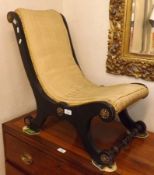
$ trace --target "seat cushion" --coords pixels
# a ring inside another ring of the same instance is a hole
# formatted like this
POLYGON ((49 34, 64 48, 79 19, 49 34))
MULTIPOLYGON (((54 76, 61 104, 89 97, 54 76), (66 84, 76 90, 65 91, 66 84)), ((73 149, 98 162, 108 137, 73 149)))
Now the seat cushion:
POLYGON ((76 64, 73 57, 69 39, 68 34, 61 15, 57 12, 53 10, 48 10, 40 11, 21 9, 17 9, 16 11, 20 18, 22 23, 28 47, 33 65, 38 79, 43 89, 48 96, 57 102, 63 102, 67 103, 71 106, 74 106, 92 102, 100 101, 104 101, 109 103, 113 105, 116 111, 119 112, 131 104, 142 98, 146 97, 148 93, 148 89, 142 85, 134 84, 123 84, 112 86, 98 86, 87 80, 79 68, 76 64))

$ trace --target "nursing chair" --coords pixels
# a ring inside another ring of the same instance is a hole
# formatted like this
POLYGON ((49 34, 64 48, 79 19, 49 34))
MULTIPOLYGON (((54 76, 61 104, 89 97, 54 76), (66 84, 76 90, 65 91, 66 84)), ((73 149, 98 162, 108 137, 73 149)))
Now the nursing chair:
POLYGON ((121 84, 109 86, 98 86, 86 79, 79 66, 73 48, 67 24, 64 16, 54 10, 38 10, 18 9, 13 12, 8 12, 8 21, 13 24, 14 29, 23 63, 35 97, 37 105, 37 114, 35 118, 29 116, 24 119, 27 126, 24 130, 27 133, 32 135, 38 133, 48 116, 56 115, 60 119, 68 120, 76 129, 80 137, 85 149, 92 159, 94 164, 100 169, 104 171, 113 171, 116 169, 115 160, 116 155, 120 152, 120 150, 129 144, 134 137, 145 138, 147 135, 145 124, 141 121, 136 122, 131 119, 126 108, 141 99, 145 98, 148 94, 148 90, 146 86, 138 83, 126 84, 121 84), (95 117, 99 117, 104 122, 109 123, 113 121, 118 117, 127 130, 126 136, 110 148, 101 150, 97 148, 95 143, 92 138, 90 126, 95 117))

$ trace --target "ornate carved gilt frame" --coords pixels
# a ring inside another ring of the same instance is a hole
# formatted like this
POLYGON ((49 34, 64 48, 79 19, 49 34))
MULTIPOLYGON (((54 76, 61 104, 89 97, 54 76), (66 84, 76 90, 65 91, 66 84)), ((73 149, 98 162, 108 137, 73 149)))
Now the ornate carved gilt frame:
POLYGON ((130 24, 132 0, 110 0, 110 7, 109 11, 110 27, 109 33, 108 50, 108 58, 106 64, 107 71, 108 73, 124 75, 133 76, 137 78, 140 78, 151 81, 154 81, 154 56, 144 55, 129 53, 129 48, 130 24))

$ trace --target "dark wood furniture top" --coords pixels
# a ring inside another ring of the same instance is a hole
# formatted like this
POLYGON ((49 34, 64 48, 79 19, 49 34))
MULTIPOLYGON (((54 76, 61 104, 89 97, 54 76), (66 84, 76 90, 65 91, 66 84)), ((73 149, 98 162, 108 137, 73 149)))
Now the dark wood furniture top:
MULTIPOLYGON (((23 117, 21 117, 8 122, 3 125, 3 129, 5 149, 6 163, 6 169, 7 175, 60 175, 64 174, 71 175, 94 175, 107 174, 100 171, 92 165, 91 160, 89 156, 84 149, 78 136, 73 126, 68 122, 64 120, 60 120, 55 117, 49 117, 42 130, 39 135, 29 136, 22 132, 22 127, 24 126, 23 117), (67 151, 64 154, 56 150, 61 147, 67 151)), ((117 164, 118 168, 117 172, 111 173, 109 174, 114 175, 150 175, 154 174, 154 134, 150 134, 149 138, 144 140, 140 139, 135 139, 130 146, 123 151, 119 155, 117 159, 117 164)), ((93 137, 97 142, 99 146, 102 145, 107 147, 112 144, 123 136, 125 130, 117 121, 112 124, 106 124, 95 120, 92 125, 93 137), (103 142, 100 140, 104 140, 103 142)))

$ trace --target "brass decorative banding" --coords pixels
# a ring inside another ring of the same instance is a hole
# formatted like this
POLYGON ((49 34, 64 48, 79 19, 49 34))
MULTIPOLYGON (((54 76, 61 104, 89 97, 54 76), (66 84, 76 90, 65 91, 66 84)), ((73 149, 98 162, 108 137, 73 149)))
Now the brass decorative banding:
POLYGON ((64 109, 60 107, 58 107, 57 110, 57 115, 59 116, 63 116, 64 112, 64 109))
POLYGON ((110 116, 110 114, 108 110, 106 109, 101 109, 100 114, 99 114, 102 119, 108 119, 110 116))
POLYGON ((106 164, 108 164, 110 161, 110 159, 108 155, 104 154, 102 154, 101 157, 100 157, 102 162, 106 164))

